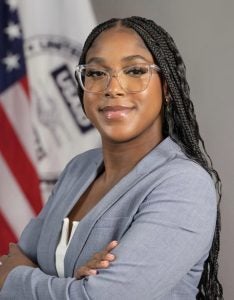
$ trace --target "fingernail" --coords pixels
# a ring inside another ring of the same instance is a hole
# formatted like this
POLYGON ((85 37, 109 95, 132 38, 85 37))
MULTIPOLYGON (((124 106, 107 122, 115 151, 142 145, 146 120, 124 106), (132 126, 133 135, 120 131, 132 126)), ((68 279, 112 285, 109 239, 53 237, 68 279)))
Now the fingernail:
POLYGON ((109 253, 109 254, 106 255, 106 258, 109 259, 114 259, 116 257, 114 255, 109 253))
POLYGON ((90 269, 90 274, 95 275, 97 274, 97 270, 92 269, 91 271, 90 269))

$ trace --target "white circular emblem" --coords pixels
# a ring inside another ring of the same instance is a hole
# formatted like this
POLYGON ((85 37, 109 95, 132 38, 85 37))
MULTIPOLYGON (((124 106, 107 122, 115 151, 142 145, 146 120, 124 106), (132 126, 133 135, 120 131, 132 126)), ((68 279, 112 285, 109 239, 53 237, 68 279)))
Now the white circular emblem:
POLYGON ((63 168, 69 160, 77 154, 83 152, 88 149, 96 147, 100 145, 100 138, 97 132, 91 125, 89 121, 84 114, 79 100, 77 94, 77 86, 74 77, 74 70, 79 58, 81 51, 81 45, 76 44, 64 37, 47 35, 35 36, 25 41, 25 50, 32 103, 32 110, 34 134, 35 136, 39 175, 41 180, 44 197, 46 199, 63 168))

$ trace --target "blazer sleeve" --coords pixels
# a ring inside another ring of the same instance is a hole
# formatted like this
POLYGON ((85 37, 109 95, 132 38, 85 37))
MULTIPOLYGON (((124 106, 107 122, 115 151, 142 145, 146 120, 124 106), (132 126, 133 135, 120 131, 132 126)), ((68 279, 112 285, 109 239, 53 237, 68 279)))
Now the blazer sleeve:
POLYGON ((216 200, 216 195, 213 183, 209 175, 205 172, 184 172, 174 176, 170 176, 151 192, 141 204, 132 224, 126 232, 113 252, 117 258, 108 269, 100 270, 99 274, 79 280, 72 278, 58 278, 45 274, 39 269, 21 266, 17 267, 10 272, 0 294, 0 299, 15 299, 14 294, 19 299, 29 300, 36 299, 42 300, 47 299, 66 300, 120 300, 124 299, 133 300, 146 300, 159 299, 171 290, 192 268, 203 256, 208 254, 211 244, 215 227, 217 207, 216 200))
POLYGON ((20 237, 18 244, 23 251, 30 259, 36 263, 37 263, 37 246, 44 220, 51 208, 53 201, 54 196, 58 191, 61 186, 64 179, 69 171, 69 166, 70 166, 72 161, 71 161, 60 175, 58 180, 54 187, 50 196, 40 213, 39 213, 37 217, 31 219, 24 229, 20 237))
POLYGON ((23 251, 33 262, 37 263, 37 248, 38 242, 40 235, 44 219, 51 206, 52 201, 54 193, 54 191, 53 190, 48 200, 42 210, 36 218, 31 219, 29 223, 27 224, 22 233, 19 241, 18 244, 23 251))

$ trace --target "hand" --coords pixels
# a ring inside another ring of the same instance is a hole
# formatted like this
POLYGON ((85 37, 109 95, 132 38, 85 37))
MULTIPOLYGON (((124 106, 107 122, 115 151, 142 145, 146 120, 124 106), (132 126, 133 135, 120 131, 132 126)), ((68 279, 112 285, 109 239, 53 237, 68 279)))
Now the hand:
POLYGON ((110 262, 115 260, 115 256, 109 252, 117 246, 118 242, 116 241, 111 241, 104 250, 93 255, 91 259, 83 266, 82 266, 75 271, 75 276, 78 280, 86 276, 95 275, 97 274, 97 269, 103 269, 109 267, 110 262))
POLYGON ((16 244, 10 243, 9 246, 9 251, 8 255, 4 255, 0 257, 0 263, 1 261, 0 268, 0 289, 1 289, 8 275, 15 267, 23 265, 24 266, 37 267, 21 250, 16 244))

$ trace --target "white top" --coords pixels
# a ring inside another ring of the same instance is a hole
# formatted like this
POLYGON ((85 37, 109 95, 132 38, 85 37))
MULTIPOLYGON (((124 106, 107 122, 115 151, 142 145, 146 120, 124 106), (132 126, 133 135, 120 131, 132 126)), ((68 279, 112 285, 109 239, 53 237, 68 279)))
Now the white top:
POLYGON ((69 218, 65 218, 63 221, 63 226, 59 243, 58 243, 55 254, 55 263, 57 272, 59 277, 64 277, 64 260, 66 253, 67 250, 74 233, 79 223, 79 221, 73 221, 71 233, 68 241, 69 229, 69 218))

